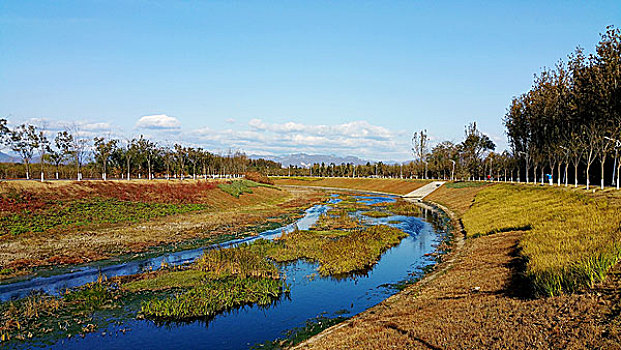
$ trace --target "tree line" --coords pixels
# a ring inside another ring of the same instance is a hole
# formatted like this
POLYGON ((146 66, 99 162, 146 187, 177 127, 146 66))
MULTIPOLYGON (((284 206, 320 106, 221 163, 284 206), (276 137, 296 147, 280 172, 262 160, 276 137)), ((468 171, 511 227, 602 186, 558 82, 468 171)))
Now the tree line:
POLYGON ((125 140, 109 137, 85 138, 79 131, 63 130, 49 138, 44 129, 28 123, 9 128, 7 119, 0 119, 0 144, 18 154, 22 161, 25 178, 31 180, 34 164, 38 165, 40 179, 45 180, 51 168, 55 179, 66 178, 83 179, 83 169, 88 168, 92 176, 94 171, 99 172, 102 179, 106 180, 111 176, 118 179, 128 179, 137 178, 152 179, 156 177, 185 179, 186 178, 239 176, 248 171, 264 171, 270 168, 280 168, 281 164, 270 160, 262 159, 251 159, 240 151, 231 151, 223 155, 215 154, 199 147, 190 147, 176 143, 171 146, 163 146, 142 136, 125 140), (36 157, 37 162, 32 164, 36 157))
POLYGON ((387 164, 383 161, 356 165, 352 163, 333 164, 317 163, 307 167, 292 166, 284 167, 280 163, 265 159, 251 159, 242 152, 229 151, 227 155, 217 155, 199 147, 188 147, 177 143, 169 147, 159 145, 141 135, 132 139, 122 139, 99 136, 91 139, 81 136, 80 131, 62 130, 49 137, 43 128, 27 123, 9 129, 7 119, 0 119, 0 143, 20 156, 22 164, 3 164, 5 179, 9 177, 9 169, 12 165, 12 173, 21 173, 31 180, 34 166, 38 170, 40 179, 55 178, 70 178, 82 180, 84 170, 90 178, 99 177, 105 180, 110 177, 118 179, 186 178, 238 176, 248 171, 256 171, 268 175, 297 176, 345 177, 444 178, 481 179, 486 172, 484 155, 495 148, 495 144, 472 123, 466 127, 464 141, 458 144, 447 141, 441 143, 429 150, 429 137, 425 130, 415 133, 412 142, 413 161, 401 164, 387 164))
POLYGON ((621 37, 619 29, 609 26, 598 43, 593 54, 586 55, 580 46, 569 56, 567 62, 561 60, 552 68, 546 68, 536 75, 531 89, 512 100, 504 119, 507 133, 515 165, 519 164, 523 178, 526 182, 541 179, 547 174, 556 179, 559 186, 562 180, 566 186, 572 176, 574 185, 578 186, 579 180, 585 182, 588 190, 594 175, 594 170, 598 171, 601 189, 607 183, 619 185, 619 172, 621 165, 618 161, 618 151, 621 146, 621 37), (608 182, 605 175, 612 175, 608 182), (611 165, 609 159, 614 159, 611 165))
MULTIPOLYGON (((363 164, 343 163, 339 164, 331 163, 316 163, 308 167, 290 166, 286 168, 272 169, 270 175, 291 176, 350 177, 376 177, 422 179, 484 179, 489 172, 486 163, 496 146, 490 138, 478 129, 475 121, 465 127, 464 140, 459 143, 445 141, 431 147, 429 136, 426 130, 417 131, 413 136, 411 149, 414 159, 408 162, 388 164, 382 161, 363 164)), ((499 163, 502 155, 496 155, 499 163)))

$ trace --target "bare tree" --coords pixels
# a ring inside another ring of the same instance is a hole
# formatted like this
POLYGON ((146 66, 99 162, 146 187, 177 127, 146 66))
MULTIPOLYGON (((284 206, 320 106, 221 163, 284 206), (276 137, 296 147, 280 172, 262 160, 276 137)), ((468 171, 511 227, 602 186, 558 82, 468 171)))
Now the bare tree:
POLYGON ((156 154, 157 150, 157 145, 149 140, 144 138, 141 134, 140 137, 136 142, 137 149, 142 155, 147 162, 148 178, 150 181, 152 178, 152 162, 153 158, 156 154))
POLYGON ((44 172, 44 163, 45 153, 48 148, 50 143, 45 134, 43 130, 39 130, 37 137, 38 137, 38 141, 40 162, 40 177, 41 181, 44 181, 45 177, 44 172))
POLYGON ((425 163, 425 168, 424 177, 427 178, 427 162, 426 158, 428 151, 428 135, 426 130, 422 130, 414 133, 411 141, 412 143, 412 151, 414 155, 414 159, 420 167, 421 163, 425 163))
POLYGON ((58 132, 54 140, 55 149, 48 145, 47 147, 48 159, 54 164, 56 169, 55 177, 58 181, 59 175, 60 165, 71 153, 72 146, 73 142, 73 137, 67 130, 58 132))
POLYGON ((77 180, 81 181, 83 177, 82 174, 82 167, 86 159, 87 153, 89 146, 89 140, 85 136, 80 127, 76 122, 68 129, 72 136, 71 154, 72 154, 76 163, 77 176, 77 180))
POLYGON ((185 168, 185 163, 187 159, 187 153, 188 153, 187 149, 182 146, 178 144, 174 145, 175 154, 175 158, 176 162, 179 167, 180 176, 180 180, 183 180, 184 176, 185 168))

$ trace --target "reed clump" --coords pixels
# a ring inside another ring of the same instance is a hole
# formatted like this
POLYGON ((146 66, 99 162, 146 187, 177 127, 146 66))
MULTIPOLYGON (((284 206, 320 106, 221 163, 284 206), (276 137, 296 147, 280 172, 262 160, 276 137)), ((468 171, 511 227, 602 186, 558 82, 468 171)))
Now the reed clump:
POLYGON ((199 269, 207 273, 212 279, 223 278, 234 275, 235 276, 245 278, 250 277, 276 279, 280 278, 278 268, 266 259, 266 254, 271 245, 269 241, 261 240, 252 244, 243 244, 233 248, 225 249, 217 249, 207 250, 198 260, 196 264, 199 269))
POLYGON ((276 266, 267 259, 267 253, 274 244, 264 239, 251 244, 242 244, 231 248, 206 250, 202 256, 187 270, 168 272, 151 279, 129 283, 125 288, 136 290, 181 289, 174 297, 154 298, 143 303, 141 309, 142 315, 149 318, 169 320, 181 320, 197 318, 209 318, 222 311, 248 304, 268 305, 283 293, 287 291, 287 286, 280 279, 280 275, 276 266))
POLYGON ((186 320, 200 318, 210 318, 222 311, 249 304, 257 304, 261 306, 266 306, 270 304, 283 293, 287 290, 280 281, 274 279, 233 277, 222 280, 208 280, 202 285, 169 298, 159 299, 153 299, 143 303, 141 311, 145 317, 167 320, 186 320))
POLYGON ((371 210, 369 211, 365 211, 361 213, 361 215, 370 217, 375 218, 381 218, 391 216, 391 214, 387 212, 383 211, 375 210, 371 210))
POLYGON ((396 215, 409 216, 420 216, 422 213, 421 207, 415 204, 406 202, 401 200, 387 206, 387 209, 392 213, 396 215))
POLYGON ((557 295, 563 292, 572 292, 585 287, 592 287, 596 283, 603 280, 608 270, 621 259, 621 210, 619 206, 611 205, 605 200, 594 198, 586 194, 564 189, 509 185, 495 185, 484 189, 478 193, 472 206, 462 218, 468 236, 486 235, 501 232, 520 230, 525 231, 518 248, 526 263, 525 275, 531 283, 534 293, 542 295, 557 295))
MULTIPOLYGON (((23 340, 35 337, 39 337, 45 334, 80 333, 85 320, 89 320, 94 311, 113 308, 117 306, 118 298, 118 293, 101 279, 70 291, 61 296, 53 296, 42 294, 34 294, 22 299, 0 303, 0 343, 15 340, 23 340)), ((95 326, 91 326, 90 331, 94 330, 95 326)))
POLYGON ((359 219, 348 214, 348 210, 342 209, 333 209, 321 215, 318 220, 314 227, 319 230, 334 229, 352 229, 361 227, 364 224, 359 219))
POLYGON ((340 275, 363 270, 372 266, 380 257, 384 251, 400 242, 407 234, 400 230, 386 225, 374 225, 363 230, 341 231, 297 231, 284 235, 277 243, 273 250, 269 251, 269 256, 276 261, 282 262, 300 259, 306 259, 319 262, 319 272, 322 276, 335 275, 340 275))

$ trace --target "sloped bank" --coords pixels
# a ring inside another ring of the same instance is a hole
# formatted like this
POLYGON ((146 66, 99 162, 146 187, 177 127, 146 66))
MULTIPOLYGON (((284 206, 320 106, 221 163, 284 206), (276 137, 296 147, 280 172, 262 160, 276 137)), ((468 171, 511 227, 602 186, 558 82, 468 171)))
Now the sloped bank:
MULTIPOLYGON (((458 251, 450 265, 376 307, 354 318, 347 323, 332 328, 298 347, 304 349, 397 348, 439 348, 446 349, 479 348, 547 349, 552 348, 617 348, 621 342, 621 302, 621 269, 618 264, 610 270, 606 279, 576 293, 546 297, 532 298, 532 282, 524 276, 525 266, 521 256, 520 246, 525 234, 525 230, 507 229, 486 235, 472 235, 458 251)), ((466 184, 446 188, 430 197, 456 208, 462 214, 467 212, 474 202, 478 207, 475 197, 490 186, 486 184, 466 184)), ((488 208, 479 212, 479 223, 503 225, 513 219, 505 213, 497 216, 488 208), (490 218, 482 218, 487 214, 491 214, 490 218)), ((617 193, 602 193, 610 205, 618 205, 620 201, 617 193)), ((533 187, 524 191, 544 191, 533 187)))

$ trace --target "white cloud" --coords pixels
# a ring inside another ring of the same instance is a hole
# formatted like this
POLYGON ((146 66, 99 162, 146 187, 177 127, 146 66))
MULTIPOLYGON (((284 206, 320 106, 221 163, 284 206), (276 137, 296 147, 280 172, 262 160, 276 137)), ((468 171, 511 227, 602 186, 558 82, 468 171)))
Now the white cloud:
POLYGON ((81 128, 92 131, 107 131, 111 129, 112 127, 109 123, 105 122, 91 123, 86 122, 81 124, 81 128))
POLYGON ((236 123, 236 119, 232 118, 228 118, 224 121, 229 124, 234 124, 236 123))
POLYGON ((141 117, 136 124, 137 130, 132 131, 100 120, 80 121, 67 121, 38 119, 30 121, 44 125, 50 136, 54 136, 57 130, 69 129, 77 135, 91 139, 96 136, 124 139, 135 137, 139 133, 163 145, 179 143, 194 147, 200 147, 215 152, 225 152, 230 149, 240 149, 249 154, 266 155, 279 155, 295 153, 350 155, 371 160, 402 160, 411 158, 409 132, 402 130, 391 130, 371 123, 365 120, 360 120, 337 124, 319 124, 305 123, 291 120, 280 123, 274 123, 259 119, 252 119, 246 124, 232 120, 235 124, 223 129, 217 129, 205 126, 188 129, 181 128, 181 122, 176 118, 165 115, 150 115, 141 117))
POLYGON ((137 128, 153 129, 178 129, 181 125, 178 119, 164 114, 158 115, 150 115, 141 117, 137 122, 136 125, 137 128))
POLYGON ((366 121, 354 121, 335 125, 315 124, 307 124, 290 121, 282 123, 269 123, 259 119, 252 119, 247 124, 249 128, 245 130, 235 129, 219 130, 211 129, 206 127, 189 132, 185 137, 197 143, 203 143, 215 148, 225 149, 229 147, 238 147, 251 154, 268 154, 313 153, 347 155, 351 155, 373 159, 409 159, 409 141, 408 134, 401 131, 393 131, 377 125, 373 125, 366 121))

